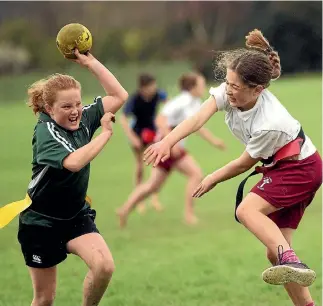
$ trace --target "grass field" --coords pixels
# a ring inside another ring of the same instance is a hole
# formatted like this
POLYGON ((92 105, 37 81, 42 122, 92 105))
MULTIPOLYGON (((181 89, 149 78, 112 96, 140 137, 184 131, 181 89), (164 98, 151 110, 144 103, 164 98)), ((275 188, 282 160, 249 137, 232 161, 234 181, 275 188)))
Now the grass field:
MULTIPOLYGON (((242 177, 237 178, 222 184, 197 202, 196 209, 201 223, 192 229, 182 223, 185 180, 175 172, 161 192, 161 200, 166 209, 161 214, 149 209, 145 215, 133 214, 129 221, 129 227, 121 232, 118 228, 114 210, 122 204, 132 189, 133 160, 126 138, 117 123, 113 139, 93 163, 89 192, 98 213, 97 224, 113 253, 116 265, 116 269, 111 286, 100 305, 107 306, 254 306, 292 305, 282 287, 269 286, 261 280, 261 273, 268 265, 264 247, 246 230, 234 220, 233 213, 236 189, 242 177)), ((0 184, 1 205, 23 197, 31 174, 31 140, 35 119, 31 111, 23 104, 25 86, 41 74, 22 78, 0 80, 0 120, 2 144, 0 152, 1 169, 0 184)), ((301 76, 280 80, 272 84, 272 90, 295 117, 301 121, 305 131, 321 152, 321 117, 322 85, 320 76, 301 76)), ((0 306, 29 306, 32 298, 32 287, 16 237, 17 231, 17 219, 0 231, 0 306)), ((322 213, 320 192, 308 210, 294 238, 294 248, 301 258, 317 272, 318 277, 311 289, 317 305, 322 305, 321 293, 322 289, 321 219, 322 213)), ((221 166, 240 154, 243 149, 226 128, 223 119, 223 114, 218 114, 206 125, 226 141, 230 150, 224 153, 216 150, 194 135, 188 140, 188 148, 200 164, 205 174, 221 166)), ((81 305, 81 289, 86 267, 77 257, 70 256, 60 265, 56 305, 61 306, 81 305)), ((159 73, 161 84, 172 93, 176 93, 174 82, 181 71, 188 68, 184 65, 172 73, 172 67, 165 68, 159 73)), ((84 84, 85 103, 89 103, 95 95, 102 94, 102 90, 87 74, 76 72, 84 84)), ((130 70, 125 69, 120 75, 128 90, 133 90, 132 77, 137 68, 130 70)), ((249 188, 256 179, 248 183, 249 188)))

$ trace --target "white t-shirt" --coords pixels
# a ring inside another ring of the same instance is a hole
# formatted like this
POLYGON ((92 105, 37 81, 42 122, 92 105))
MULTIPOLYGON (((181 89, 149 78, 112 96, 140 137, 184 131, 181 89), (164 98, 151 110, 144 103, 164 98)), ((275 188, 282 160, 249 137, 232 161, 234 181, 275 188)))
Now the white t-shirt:
POLYGON ((162 109, 161 114, 167 117, 168 123, 170 127, 175 127, 180 124, 184 120, 198 112, 200 108, 202 101, 201 99, 193 96, 187 91, 183 91, 183 92, 174 98, 168 101, 162 109))
MULTIPOLYGON (((252 158, 261 158, 266 159, 274 155, 282 147, 293 140, 296 139, 301 127, 300 123, 290 115, 286 109, 272 93, 268 90, 264 89, 258 98, 254 107, 247 111, 241 111, 238 109, 230 106, 226 93, 226 84, 222 83, 220 86, 210 89, 209 93, 214 96, 219 111, 225 111, 225 121, 232 133, 246 146, 246 150, 252 158)), ((306 136, 299 158, 301 160, 315 153, 316 149, 308 136, 306 136)))
MULTIPOLYGON (((174 98, 168 101, 164 106, 161 112, 161 114, 167 118, 168 124, 171 128, 175 127, 185 120, 199 111, 202 102, 201 98, 194 97, 188 91, 184 91, 174 98)), ((179 143, 184 146, 184 139, 179 143)))

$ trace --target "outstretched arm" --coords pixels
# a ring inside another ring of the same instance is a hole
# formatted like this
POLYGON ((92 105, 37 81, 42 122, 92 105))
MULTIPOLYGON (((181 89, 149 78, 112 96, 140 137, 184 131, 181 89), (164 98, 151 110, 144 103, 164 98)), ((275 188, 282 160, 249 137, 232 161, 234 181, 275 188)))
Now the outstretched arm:
POLYGON ((210 118, 218 110, 214 96, 210 96, 202 105, 200 109, 196 114, 189 118, 185 120, 180 124, 165 137, 164 140, 166 142, 172 147, 173 146, 182 139, 195 132, 199 130, 210 118))
POLYGON ((217 110, 218 110, 214 96, 210 96, 203 104, 199 111, 191 117, 185 120, 181 123, 164 138, 159 142, 152 145, 144 151, 144 160, 148 166, 151 162, 155 168, 158 165, 160 161, 166 161, 170 156, 171 148, 182 139, 195 132, 199 130, 209 119, 217 110))
POLYGON ((241 174, 247 171, 262 159, 260 158, 252 158, 248 152, 244 151, 242 155, 238 158, 230 162, 221 168, 217 170, 205 177, 205 178, 196 189, 193 194, 193 197, 200 197, 209 191, 213 188, 219 183, 228 180, 241 174))

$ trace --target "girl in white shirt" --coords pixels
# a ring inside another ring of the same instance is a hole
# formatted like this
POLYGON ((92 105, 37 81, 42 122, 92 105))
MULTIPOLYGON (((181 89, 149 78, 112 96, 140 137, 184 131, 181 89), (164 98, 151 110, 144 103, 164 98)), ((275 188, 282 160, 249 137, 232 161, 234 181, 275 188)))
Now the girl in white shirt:
MULTIPOLYGON (((172 170, 174 169, 185 175, 188 179, 185 200, 185 220, 187 224, 195 224, 197 219, 194 213, 192 193, 201 181, 203 176, 200 167, 192 157, 188 154, 184 148, 184 141, 175 146, 172 150, 170 158, 153 170, 150 177, 147 182, 139 185, 136 188, 131 194, 126 202, 117 212, 120 219, 120 226, 125 227, 127 220, 129 214, 136 205, 153 193, 158 191, 169 176, 172 170)), ((173 99, 168 101, 156 119, 156 123, 159 139, 164 137, 174 128, 184 120, 199 111, 201 104, 201 98, 205 91, 205 80, 203 76, 195 73, 187 73, 182 76, 179 81, 180 85, 181 93, 173 99)), ((225 148, 223 141, 214 137, 210 131, 204 127, 199 130, 199 135, 213 145, 221 149, 225 148)))
POLYGON ((225 52, 218 62, 218 68, 226 68, 226 81, 218 87, 209 89, 211 95, 194 116, 185 120, 162 140, 150 146, 144 153, 145 162, 155 166, 169 158, 171 148, 179 141, 202 127, 216 111, 225 111, 225 121, 231 131, 246 147, 242 155, 206 177, 193 193, 193 197, 200 197, 220 183, 245 172, 262 160, 264 166, 256 167, 256 171, 264 174, 263 178, 240 203, 244 181, 239 188, 236 205, 236 218, 267 247, 267 256, 273 266, 263 271, 263 279, 270 284, 283 284, 294 304, 298 306, 314 306, 308 287, 315 281, 315 272, 302 263, 291 248, 292 236, 300 221, 306 208, 311 202, 322 183, 322 161, 310 139, 304 133, 299 122, 294 119, 267 88, 271 80, 279 78, 281 69, 279 57, 259 30, 253 30, 246 38, 247 49, 225 52))

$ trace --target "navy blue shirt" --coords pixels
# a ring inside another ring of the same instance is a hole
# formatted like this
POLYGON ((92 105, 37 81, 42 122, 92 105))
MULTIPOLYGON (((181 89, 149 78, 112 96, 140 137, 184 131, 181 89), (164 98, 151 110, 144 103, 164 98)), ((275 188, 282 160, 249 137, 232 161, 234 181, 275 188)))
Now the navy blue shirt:
POLYGON ((143 129, 148 128, 154 130, 156 129, 154 121, 156 116, 159 103, 164 101, 168 98, 166 92, 161 90, 157 90, 156 94, 147 102, 138 92, 131 96, 125 105, 123 111, 126 116, 134 116, 134 123, 132 126, 133 130, 139 135, 143 129))

